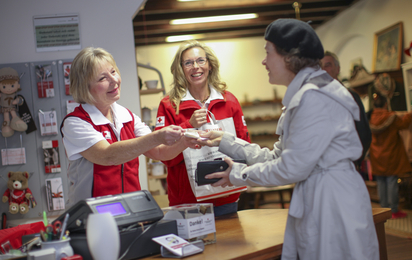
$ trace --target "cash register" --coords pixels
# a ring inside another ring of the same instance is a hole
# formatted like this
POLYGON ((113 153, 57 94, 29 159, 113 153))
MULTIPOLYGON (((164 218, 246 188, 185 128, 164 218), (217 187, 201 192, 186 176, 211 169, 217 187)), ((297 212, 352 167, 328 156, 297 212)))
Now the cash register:
POLYGON ((125 255, 122 260, 134 259, 146 256, 160 253, 160 245, 152 241, 153 237, 169 234, 177 234, 177 230, 176 221, 162 220, 163 216, 163 212, 148 190, 140 191, 87 199, 80 201, 56 219, 63 223, 65 217, 68 212, 69 218, 67 222, 67 229, 70 233, 70 243, 75 254, 82 255, 84 260, 93 260, 88 248, 86 237, 86 228, 88 215, 95 213, 99 214, 108 212, 112 214, 117 224, 119 230, 121 247, 119 256, 125 255))

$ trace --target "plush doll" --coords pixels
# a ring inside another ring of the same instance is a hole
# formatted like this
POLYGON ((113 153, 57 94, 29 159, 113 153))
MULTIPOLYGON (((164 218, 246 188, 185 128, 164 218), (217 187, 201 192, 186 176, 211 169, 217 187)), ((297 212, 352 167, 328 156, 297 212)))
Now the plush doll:
MULTIPOLYGON (((29 176, 28 172, 8 172, 8 179, 7 189, 3 195, 2 200, 5 204, 9 200, 9 211, 11 214, 15 214, 19 212, 22 214, 26 214, 29 210, 30 200, 34 200, 31 190, 28 187, 28 180, 29 176)), ((35 206, 33 203, 33 207, 35 206)))
POLYGON ((22 132, 27 130, 27 124, 16 114, 17 105, 22 105, 24 101, 21 97, 16 99, 16 92, 21 90, 19 81, 20 79, 18 72, 12 68, 8 67, 0 69, 0 109, 4 116, 3 124, 1 129, 3 137, 9 137, 13 135, 14 131, 18 131, 22 132), (11 122, 10 119, 10 114, 11 116, 11 122))

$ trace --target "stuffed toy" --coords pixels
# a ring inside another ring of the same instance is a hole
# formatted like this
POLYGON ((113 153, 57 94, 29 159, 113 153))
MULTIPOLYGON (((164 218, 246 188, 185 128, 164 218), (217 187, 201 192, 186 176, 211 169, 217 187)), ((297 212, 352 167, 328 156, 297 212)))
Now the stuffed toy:
POLYGON ((18 131, 22 132, 27 130, 27 124, 16 114, 17 105, 22 105, 25 100, 20 97, 16 99, 16 92, 21 91, 19 80, 20 82, 20 78, 18 72, 12 68, 7 67, 0 69, 0 111, 3 113, 4 117, 3 123, 1 128, 3 137, 9 137, 13 135, 14 131, 18 131), (11 122, 10 119, 10 114, 11 116, 11 122))
MULTIPOLYGON (((12 214, 16 214, 19 212, 22 214, 26 214, 29 210, 30 200, 34 200, 31 190, 28 187, 28 180, 29 176, 28 172, 8 172, 8 181, 7 186, 8 188, 3 195, 2 200, 5 204, 9 200, 9 212, 12 214)), ((35 205, 33 202, 33 208, 35 205)))

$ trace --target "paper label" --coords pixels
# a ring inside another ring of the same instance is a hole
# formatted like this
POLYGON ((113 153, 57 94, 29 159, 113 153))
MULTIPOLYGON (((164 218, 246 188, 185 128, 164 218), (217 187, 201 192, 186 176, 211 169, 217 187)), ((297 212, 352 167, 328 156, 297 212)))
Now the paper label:
POLYGON ((176 255, 181 256, 183 255, 183 246, 184 248, 185 255, 189 255, 197 253, 202 251, 203 250, 191 244, 187 241, 180 237, 173 234, 169 234, 167 235, 152 238, 152 240, 156 242, 164 247, 171 252, 176 255))
POLYGON ((8 165, 25 164, 26 162, 25 148, 23 147, 21 148, 17 148, 1 149, 2 163, 2 165, 8 165))

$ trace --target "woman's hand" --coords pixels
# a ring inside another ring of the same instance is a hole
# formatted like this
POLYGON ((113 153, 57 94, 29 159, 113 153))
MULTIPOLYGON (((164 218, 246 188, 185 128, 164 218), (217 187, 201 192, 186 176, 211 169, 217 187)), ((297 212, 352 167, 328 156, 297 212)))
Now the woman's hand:
POLYGON ((191 138, 193 137, 188 137, 184 136, 181 140, 183 141, 185 146, 193 149, 200 149, 201 147, 202 146, 198 144, 196 140, 197 139, 191 138))
POLYGON ((165 127, 157 131, 154 131, 158 133, 158 138, 160 138, 162 144, 169 145, 173 145, 182 138, 184 131, 180 126, 172 125, 165 127))
POLYGON ((210 132, 203 131, 199 131, 199 133, 200 137, 204 138, 208 138, 205 140, 197 139, 196 142, 200 145, 204 146, 205 145, 211 147, 216 146, 216 147, 220 145, 220 142, 224 133, 225 132, 219 131, 208 131, 210 132))
POLYGON ((207 123, 207 110, 206 108, 202 108, 198 110, 195 110, 190 119, 189 122, 194 128, 200 128, 203 124, 207 123))
POLYGON ((234 185, 230 182, 230 178, 229 178, 233 163, 233 161, 228 157, 227 156, 224 160, 228 165, 229 166, 225 171, 221 172, 217 172, 210 174, 206 175, 205 178, 208 179, 216 178, 220 178, 222 179, 212 184, 210 185, 214 187, 219 187, 220 185, 223 189, 224 188, 228 186, 232 186, 234 185))

